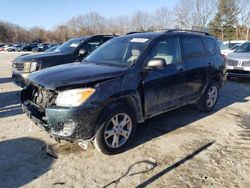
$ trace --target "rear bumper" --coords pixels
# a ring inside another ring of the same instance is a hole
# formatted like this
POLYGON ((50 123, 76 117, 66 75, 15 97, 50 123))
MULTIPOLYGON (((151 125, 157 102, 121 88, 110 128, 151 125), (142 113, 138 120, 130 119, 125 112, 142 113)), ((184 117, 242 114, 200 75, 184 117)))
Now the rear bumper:
POLYGON ((27 85, 28 85, 28 77, 30 74, 31 73, 27 73, 19 72, 15 70, 13 70, 12 73, 12 79, 14 84, 18 86, 23 88, 24 87, 27 85))

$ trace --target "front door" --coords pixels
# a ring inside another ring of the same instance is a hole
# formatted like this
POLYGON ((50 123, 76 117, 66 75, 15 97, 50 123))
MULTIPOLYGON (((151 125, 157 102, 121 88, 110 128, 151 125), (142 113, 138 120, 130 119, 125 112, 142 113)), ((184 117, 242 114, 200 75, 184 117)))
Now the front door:
POLYGON ((185 95, 184 86, 185 88, 185 67, 181 59, 179 41, 178 37, 167 38, 161 39, 156 43, 149 54, 148 62, 149 61, 156 58, 161 58, 165 60, 167 64, 165 68, 161 69, 147 70, 144 71, 143 85, 144 89, 144 98, 145 110, 146 116, 149 116, 179 105, 181 104, 183 96, 185 95))

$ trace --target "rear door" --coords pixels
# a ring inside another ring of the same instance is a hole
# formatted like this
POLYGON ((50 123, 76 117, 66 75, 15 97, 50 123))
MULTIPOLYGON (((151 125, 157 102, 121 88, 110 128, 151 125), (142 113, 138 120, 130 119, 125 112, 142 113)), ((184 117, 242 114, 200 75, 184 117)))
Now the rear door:
POLYGON ((222 62, 222 58, 218 47, 217 47, 215 39, 206 37, 203 37, 202 40, 205 47, 205 56, 210 60, 208 64, 208 72, 207 70, 208 76, 208 80, 217 70, 216 65, 217 63, 215 62, 222 62))
POLYGON ((151 60, 157 58, 164 58, 167 64, 165 68, 161 69, 147 70, 144 71, 144 79, 143 79, 145 112, 147 116, 149 116, 179 105, 181 104, 181 100, 184 94, 183 90, 185 86, 185 68, 183 63, 181 60, 181 55, 179 43, 179 39, 176 37, 169 38, 164 38, 159 40, 154 46, 149 54, 148 59, 146 63, 151 60))
POLYGON ((211 58, 206 56, 205 55, 205 51, 201 38, 197 36, 182 36, 181 39, 182 55, 184 62, 186 66, 186 78, 185 85, 186 97, 185 97, 187 102, 190 100, 195 98, 200 95, 201 92, 208 79, 208 68, 211 64, 211 58))

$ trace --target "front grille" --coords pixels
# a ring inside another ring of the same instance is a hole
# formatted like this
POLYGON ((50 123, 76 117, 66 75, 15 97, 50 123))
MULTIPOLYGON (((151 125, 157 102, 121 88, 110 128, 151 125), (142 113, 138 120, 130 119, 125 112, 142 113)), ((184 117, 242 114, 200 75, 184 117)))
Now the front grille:
POLYGON ((250 61, 243 61, 242 64, 243 67, 250 67, 250 61))
POLYGON ((12 67, 13 65, 13 69, 14 68, 18 71, 23 71, 24 69, 24 63, 13 63, 12 67))
POLYGON ((237 66, 238 65, 238 61, 236 60, 227 59, 227 63, 226 61, 227 65, 232 66, 237 66))

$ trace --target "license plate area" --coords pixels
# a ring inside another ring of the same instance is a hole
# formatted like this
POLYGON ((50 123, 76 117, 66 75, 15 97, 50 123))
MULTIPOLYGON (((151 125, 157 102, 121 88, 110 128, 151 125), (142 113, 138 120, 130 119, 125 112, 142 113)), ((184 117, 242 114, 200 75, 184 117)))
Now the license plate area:
POLYGON ((244 67, 234 67, 234 70, 244 70, 244 67))

